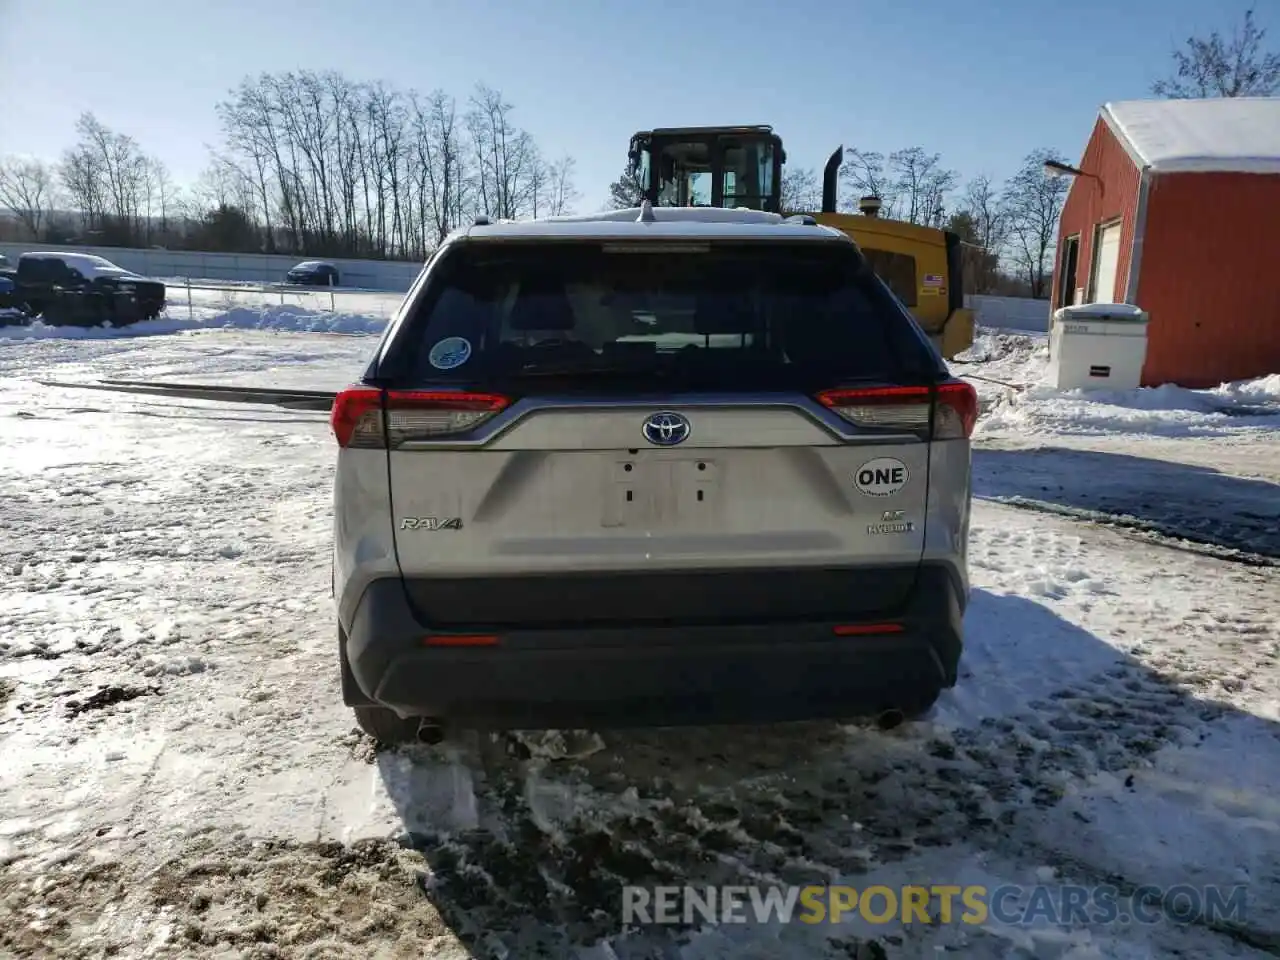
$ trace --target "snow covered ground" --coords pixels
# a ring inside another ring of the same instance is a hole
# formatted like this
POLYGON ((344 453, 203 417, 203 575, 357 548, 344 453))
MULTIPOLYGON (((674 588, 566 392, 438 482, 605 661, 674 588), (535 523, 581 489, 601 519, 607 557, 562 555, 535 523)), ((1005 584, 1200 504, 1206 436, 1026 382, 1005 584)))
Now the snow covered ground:
POLYGON ((1128 392, 1059 391, 1038 385, 1048 359, 1045 336, 984 331, 970 351, 951 366, 957 374, 983 377, 974 381, 987 411, 975 434, 981 454, 975 460, 975 478, 980 496, 1025 507, 1097 519, 1104 516, 1126 527, 1173 535, 1230 555, 1255 554, 1280 562, 1280 505, 1275 494, 1280 472, 1277 438, 1280 427, 1280 374, 1209 390, 1189 390, 1170 385, 1128 392))
MULTIPOLYGON (((0 955, 27 956, 766 958, 1017 958, 1274 957, 1280 949, 1280 581, 1271 565, 1280 518, 1280 393, 1265 382, 1229 391, 1089 398, 982 384, 991 405, 978 430, 971 560, 974 587, 962 679, 928 721, 886 733, 841 725, 466 737, 439 746, 384 750, 357 733, 338 696, 328 564, 331 447, 324 414, 42 387, 33 379, 158 378, 336 388, 358 372, 374 345, 377 319, 301 312, 290 322, 278 306, 209 315, 203 323, 96 337, 0 335, 0 955), (1245 888, 1248 913, 1234 925, 1212 922, 1026 924, 782 924, 623 931, 620 884, 829 883, 857 884, 1107 884, 1127 899, 1143 885, 1245 888)), ((1043 351, 1035 338, 988 335, 957 371, 1023 385, 1034 382, 1043 351)))

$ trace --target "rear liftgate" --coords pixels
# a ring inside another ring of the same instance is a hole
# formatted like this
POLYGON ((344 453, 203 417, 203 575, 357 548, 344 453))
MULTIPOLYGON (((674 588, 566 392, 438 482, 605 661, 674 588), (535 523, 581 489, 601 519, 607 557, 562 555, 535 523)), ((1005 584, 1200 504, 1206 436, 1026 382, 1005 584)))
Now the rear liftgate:
POLYGON ((664 406, 633 401, 564 402, 530 398, 515 403, 501 394, 355 387, 340 394, 334 406, 334 431, 341 447, 387 450, 399 566, 414 604, 434 627, 460 630, 562 625, 565 597, 582 586, 573 622, 598 624, 709 620, 716 604, 730 604, 746 619, 787 619, 872 614, 908 596, 925 547, 930 439, 963 438, 973 424, 972 389, 962 384, 942 384, 935 413, 929 386, 826 390, 814 397, 835 431, 795 404, 709 395, 664 406), (778 570, 831 569, 830 576, 798 575, 793 581, 778 570), (850 571, 863 576, 856 600, 848 589, 850 571), (498 585, 504 586, 501 610, 492 602, 498 585), (543 576, 555 578, 556 590, 546 590, 543 576))

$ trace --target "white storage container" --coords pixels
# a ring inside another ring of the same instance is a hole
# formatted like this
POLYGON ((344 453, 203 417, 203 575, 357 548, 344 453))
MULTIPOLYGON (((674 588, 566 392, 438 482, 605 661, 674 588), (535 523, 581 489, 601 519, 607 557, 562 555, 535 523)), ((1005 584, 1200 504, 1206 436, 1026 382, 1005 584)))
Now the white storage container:
POLYGON ((1139 387, 1146 354, 1148 314, 1136 306, 1128 304, 1096 303, 1064 307, 1054 313, 1050 336, 1050 359, 1046 374, 1046 384, 1059 389, 1130 389, 1139 387))

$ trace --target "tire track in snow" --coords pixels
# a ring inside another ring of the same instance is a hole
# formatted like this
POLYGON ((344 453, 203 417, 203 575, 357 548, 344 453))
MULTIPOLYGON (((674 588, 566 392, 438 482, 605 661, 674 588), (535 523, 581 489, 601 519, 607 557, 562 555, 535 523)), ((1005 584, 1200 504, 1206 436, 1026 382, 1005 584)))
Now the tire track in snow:
POLYGON ((1254 567, 1280 568, 1280 547, 1273 552, 1260 553, 1240 549, 1232 545, 1231 538, 1221 537, 1215 538, 1195 533, 1177 525, 1141 519, 1128 515, 1068 506, 1020 496, 976 496, 977 499, 1027 511, 1047 514, 1090 525, 1111 528, 1142 542, 1169 549, 1178 550, 1254 567))

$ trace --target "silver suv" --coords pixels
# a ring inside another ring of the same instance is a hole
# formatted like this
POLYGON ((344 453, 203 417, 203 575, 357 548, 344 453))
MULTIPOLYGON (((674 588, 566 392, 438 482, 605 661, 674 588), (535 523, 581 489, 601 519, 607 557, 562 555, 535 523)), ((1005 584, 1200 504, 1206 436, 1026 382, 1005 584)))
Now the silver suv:
POLYGON ((384 742, 440 739, 445 723, 492 729, 742 722, 878 716, 888 724, 924 712, 956 679, 968 585, 966 561, 975 392, 950 374, 936 350, 845 234, 805 219, 741 210, 649 208, 600 215, 516 223, 479 223, 446 239, 412 286, 360 382, 338 394, 330 418, 337 441, 334 570, 343 697, 363 729, 384 742))

